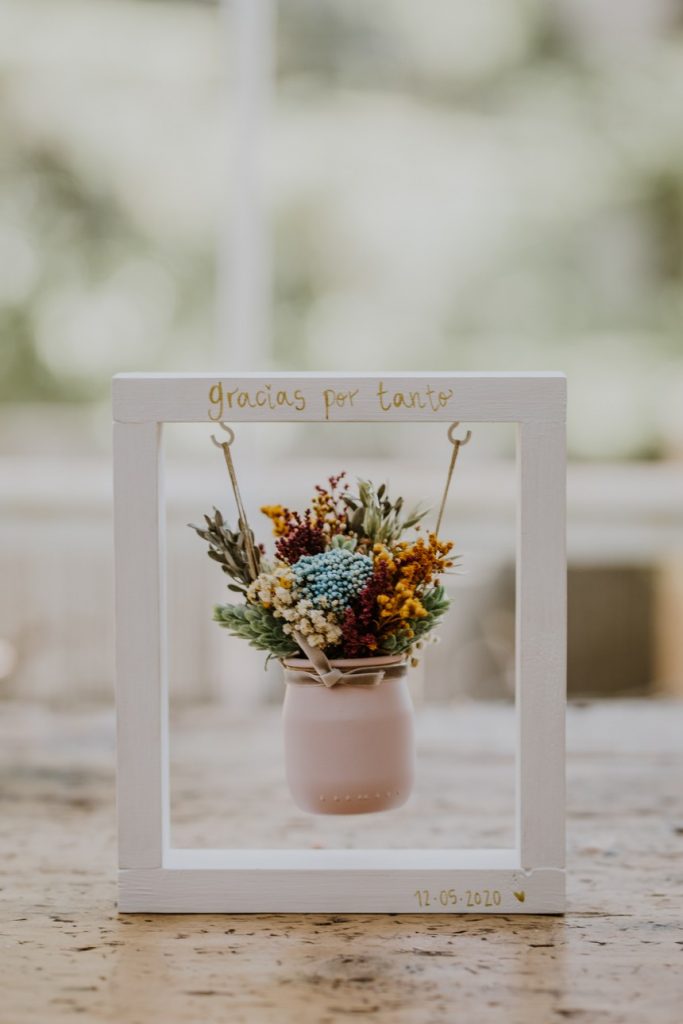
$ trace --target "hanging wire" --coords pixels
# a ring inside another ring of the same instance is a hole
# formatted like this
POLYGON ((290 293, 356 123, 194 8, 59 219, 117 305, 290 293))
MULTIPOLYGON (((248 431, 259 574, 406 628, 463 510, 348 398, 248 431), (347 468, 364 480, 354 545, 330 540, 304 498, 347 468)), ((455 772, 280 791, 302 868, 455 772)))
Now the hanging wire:
POLYGON ((235 434, 231 427, 220 421, 219 426, 230 436, 227 441, 219 441, 214 434, 210 436, 214 445, 222 449, 233 491, 238 511, 238 522, 240 530, 244 539, 246 555, 251 578, 255 580, 258 575, 258 562, 254 545, 253 535, 249 527, 238 484, 230 447, 235 439, 235 434))
POLYGON ((456 438, 453 433, 456 428, 460 425, 459 421, 455 421, 449 428, 447 436, 453 447, 445 486, 437 519, 435 530, 435 535, 438 537, 453 474, 460 448, 469 443, 472 436, 472 431, 468 429, 464 439, 456 438))

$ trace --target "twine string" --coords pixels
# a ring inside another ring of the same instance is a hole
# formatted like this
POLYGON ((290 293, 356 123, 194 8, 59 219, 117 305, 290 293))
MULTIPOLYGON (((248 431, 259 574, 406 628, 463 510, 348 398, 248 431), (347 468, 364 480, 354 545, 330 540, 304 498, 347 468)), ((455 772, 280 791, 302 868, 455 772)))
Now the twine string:
POLYGON ((246 514, 242 500, 230 448, 235 439, 235 432, 226 424, 221 422, 220 426, 229 436, 229 440, 221 442, 213 434, 211 439, 216 446, 222 449, 232 488, 238 512, 238 522, 245 544, 245 548, 248 566, 252 581, 258 577, 258 563, 252 533, 248 523, 246 514))
POLYGON ((445 485, 435 528, 435 534, 438 538, 450 486, 453 474, 460 449, 469 442, 472 436, 471 430, 468 430, 464 439, 455 438, 453 432, 459 425, 459 421, 455 421, 449 428, 448 433, 448 438, 452 445, 452 450, 450 462, 445 485))
POLYGON ((340 685, 359 685, 373 687, 378 686, 386 677, 393 678, 405 675, 406 669, 405 662, 373 668, 365 666, 340 668, 332 666, 321 648, 313 648, 300 633, 296 632, 292 635, 310 663, 313 669, 291 665, 284 661, 285 683, 315 684, 330 688, 340 685))

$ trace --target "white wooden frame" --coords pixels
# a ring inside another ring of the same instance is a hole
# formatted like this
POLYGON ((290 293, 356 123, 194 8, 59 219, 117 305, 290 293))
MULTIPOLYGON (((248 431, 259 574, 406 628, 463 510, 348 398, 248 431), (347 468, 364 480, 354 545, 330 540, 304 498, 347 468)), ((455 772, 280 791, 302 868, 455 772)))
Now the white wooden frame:
POLYGON ((146 912, 415 912, 561 913, 564 909, 564 730, 566 641, 565 454, 566 380, 560 373, 361 374, 340 376, 313 374, 129 374, 113 378, 117 646, 119 910, 146 912), (492 421, 517 423, 519 484, 516 626, 516 699, 517 733, 516 840, 514 849, 452 850, 174 850, 169 843, 168 704, 166 669, 164 552, 161 438, 163 422, 208 422, 218 419, 228 421, 492 421), (454 890, 458 901, 442 906, 440 894, 454 890), (428 907, 416 894, 425 890, 431 894, 428 907), (331 396, 355 393, 340 404, 331 396))

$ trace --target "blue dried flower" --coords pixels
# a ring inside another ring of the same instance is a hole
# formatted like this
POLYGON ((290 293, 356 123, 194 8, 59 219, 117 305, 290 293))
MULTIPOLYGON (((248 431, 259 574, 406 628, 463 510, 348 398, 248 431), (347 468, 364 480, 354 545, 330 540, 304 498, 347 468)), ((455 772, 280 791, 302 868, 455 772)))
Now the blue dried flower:
POLYGON ((373 563, 371 557, 343 548, 334 548, 318 554, 302 556, 292 567, 297 596, 310 600, 317 607, 326 607, 339 611, 344 610, 366 585, 373 573, 373 563))

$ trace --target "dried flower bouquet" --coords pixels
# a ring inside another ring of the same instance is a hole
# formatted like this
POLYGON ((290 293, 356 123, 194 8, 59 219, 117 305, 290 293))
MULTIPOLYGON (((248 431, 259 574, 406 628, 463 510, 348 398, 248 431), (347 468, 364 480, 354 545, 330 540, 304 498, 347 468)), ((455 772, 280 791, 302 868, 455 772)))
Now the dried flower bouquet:
POLYGON ((353 493, 344 473, 330 477, 326 487, 318 486, 309 507, 303 512, 292 511, 280 505, 264 506, 261 511, 270 519, 276 540, 274 560, 267 560, 263 545, 256 545, 247 525, 240 519, 236 530, 230 530, 216 508, 203 527, 191 526, 208 545, 208 552, 230 579, 229 589, 243 596, 243 603, 216 605, 213 618, 230 632, 278 659, 300 655, 302 646, 322 650, 328 659, 361 658, 382 655, 411 655, 447 610, 449 603, 439 578, 453 563, 451 542, 443 542, 433 533, 423 533, 419 524, 428 510, 416 509, 404 515, 402 499, 390 500, 384 484, 377 488, 369 481, 358 481, 357 493, 353 493), (410 540, 403 536, 412 529, 410 540))

